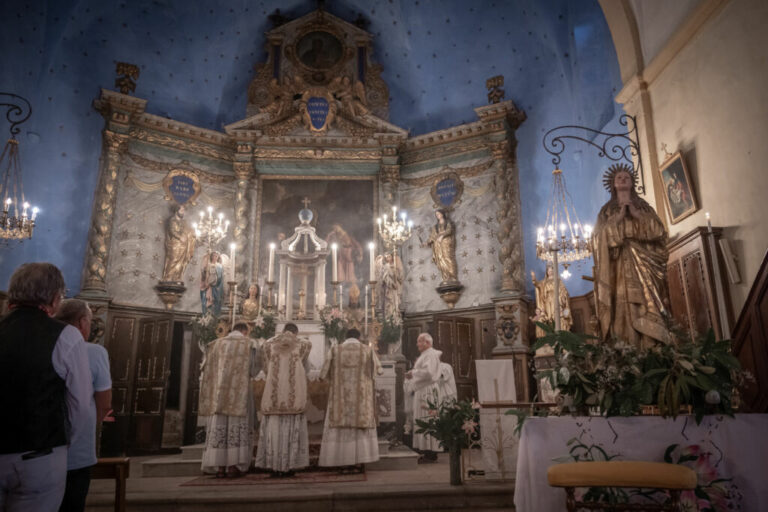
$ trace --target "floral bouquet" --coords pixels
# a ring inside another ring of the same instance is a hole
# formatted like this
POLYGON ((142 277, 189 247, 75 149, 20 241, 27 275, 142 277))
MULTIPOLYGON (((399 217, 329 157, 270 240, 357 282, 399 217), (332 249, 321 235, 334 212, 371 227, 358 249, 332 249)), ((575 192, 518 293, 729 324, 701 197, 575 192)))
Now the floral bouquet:
POLYGON ((272 314, 261 312, 253 321, 253 326, 250 333, 250 336, 255 339, 268 339, 274 337, 276 330, 276 325, 275 318, 272 314))
POLYGON ((342 312, 339 308, 328 306, 320 309, 320 318, 324 335, 329 339, 334 338, 339 342, 343 341, 347 330, 347 323, 342 312))
POLYGON ((478 421, 480 405, 474 399, 470 401, 451 399, 440 401, 427 399, 428 417, 414 420, 417 426, 416 433, 429 435, 437 439, 442 447, 449 451, 458 450, 469 447, 471 441, 479 440, 478 421))
POLYGON ((207 312, 205 315, 195 317, 190 323, 194 339, 203 347, 219 337, 217 332, 218 324, 219 323, 215 316, 207 312))

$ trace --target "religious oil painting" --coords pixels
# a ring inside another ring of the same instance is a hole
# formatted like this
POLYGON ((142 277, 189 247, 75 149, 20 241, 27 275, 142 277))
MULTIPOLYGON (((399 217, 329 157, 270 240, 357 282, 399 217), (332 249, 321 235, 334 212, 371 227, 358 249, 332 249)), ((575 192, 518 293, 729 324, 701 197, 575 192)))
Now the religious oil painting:
MULTIPOLYGON (((345 296, 353 284, 361 291, 367 282, 368 272, 368 243, 374 239, 374 179, 294 179, 282 177, 278 179, 264 179, 262 193, 260 251, 260 273, 263 277, 267 274, 269 243, 279 243, 286 238, 290 238, 299 224, 299 212, 306 205, 313 213, 312 225, 319 236, 330 244, 337 243, 339 247, 338 258, 338 279, 343 284, 345 296)), ((330 257, 328 262, 327 281, 331 279, 330 257)))
POLYGON ((336 37, 329 33, 324 31, 314 31, 307 34, 299 40, 296 46, 296 52, 301 63, 311 68, 318 69, 326 69, 332 67, 341 59, 343 50, 341 43, 336 37))
POLYGON ((697 211, 698 207, 696 200, 693 193, 693 185, 681 152, 677 152, 664 163, 660 169, 662 179, 665 201, 672 224, 675 224, 697 211))

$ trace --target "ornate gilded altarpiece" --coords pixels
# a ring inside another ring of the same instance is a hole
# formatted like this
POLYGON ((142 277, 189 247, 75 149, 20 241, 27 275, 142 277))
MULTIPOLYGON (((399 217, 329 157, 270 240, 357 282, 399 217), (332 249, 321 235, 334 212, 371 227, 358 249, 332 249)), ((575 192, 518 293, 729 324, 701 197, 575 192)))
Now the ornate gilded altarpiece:
MULTIPOLYGON (((170 318, 187 321, 200 312, 199 279, 205 248, 197 246, 184 271, 173 303, 159 291, 166 256, 165 241, 170 219, 181 204, 189 221, 209 205, 232 221, 223 251, 233 240, 238 246, 234 280, 242 292, 264 279, 267 248, 289 221, 294 221, 306 195, 319 215, 320 234, 334 218, 346 223, 362 246, 374 237, 375 218, 396 205, 407 211, 416 224, 416 234, 402 252, 406 280, 403 301, 407 313, 446 310, 436 291, 429 250, 420 245, 434 222, 435 207, 449 200, 452 219, 456 224, 458 276, 465 289, 455 309, 484 307, 518 326, 515 337, 498 336, 499 355, 522 345, 525 334, 522 240, 515 131, 526 117, 511 101, 500 101, 475 109, 478 121, 415 137, 389 121, 389 92, 381 66, 372 59, 372 34, 321 9, 266 32, 266 59, 255 66, 257 73, 249 85, 246 118, 225 126, 221 133, 146 113, 147 100, 129 96, 133 76, 118 77, 121 92, 104 89, 93 104, 105 119, 100 169, 84 266, 81 296, 94 304, 105 344, 127 370, 115 409, 129 414, 163 414, 163 388, 140 395, 136 382, 161 383, 169 363, 167 353, 155 353, 161 336, 139 328, 143 319, 170 318), (153 362, 154 374, 139 375, 142 357, 153 362), (133 348, 109 346, 119 332, 120 343, 133 343, 133 348), (523 305, 509 315, 508 303, 523 305), (130 336, 120 326, 131 324, 130 336)), ((362 283, 367 262, 364 257, 359 269, 362 283)))

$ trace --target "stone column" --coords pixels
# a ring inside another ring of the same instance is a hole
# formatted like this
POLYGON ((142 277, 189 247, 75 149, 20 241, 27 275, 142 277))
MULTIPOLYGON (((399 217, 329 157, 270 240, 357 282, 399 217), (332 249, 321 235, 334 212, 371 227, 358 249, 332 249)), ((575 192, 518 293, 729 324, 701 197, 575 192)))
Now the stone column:
POLYGON ((87 249, 82 291, 84 293, 107 295, 106 278, 107 268, 117 196, 118 178, 121 156, 127 150, 128 136, 105 129, 103 133, 103 146, 102 169, 95 198, 87 249))
POLYGON ((527 300, 522 296, 509 295, 491 298, 495 305, 497 343, 492 352, 492 359, 514 359, 514 375, 518 401, 530 401, 531 396, 529 382, 530 382, 529 369, 530 358, 529 347, 525 342, 528 338, 528 328, 529 324, 527 300))
POLYGON ((249 208, 248 193, 249 183, 254 173, 253 154, 250 144, 238 142, 233 167, 236 178, 236 185, 234 207, 234 223, 233 238, 238 250, 244 257, 240 258, 235 270, 235 280, 242 289, 246 289, 251 275, 247 273, 248 261, 252 259, 252 255, 248 254, 248 232, 249 208))

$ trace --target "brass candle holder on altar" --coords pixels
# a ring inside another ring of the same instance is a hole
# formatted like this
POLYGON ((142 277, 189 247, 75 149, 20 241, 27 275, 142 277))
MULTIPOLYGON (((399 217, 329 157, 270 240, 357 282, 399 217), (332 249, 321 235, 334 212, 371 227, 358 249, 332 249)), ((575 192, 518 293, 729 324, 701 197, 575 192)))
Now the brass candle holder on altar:
POLYGON ((343 298, 339 296, 339 285, 342 283, 339 281, 331 281, 331 283, 333 291, 333 307, 341 308, 340 307, 340 300, 343 300, 343 298))
POLYGON ((275 281, 265 281, 268 289, 267 294, 267 302, 265 308, 272 314, 274 308, 276 308, 276 304, 273 304, 273 293, 275 281))
POLYGON ((237 281, 228 281, 227 283, 230 288, 229 301, 231 320, 231 325, 233 329, 234 327, 236 315, 237 297, 237 281))

